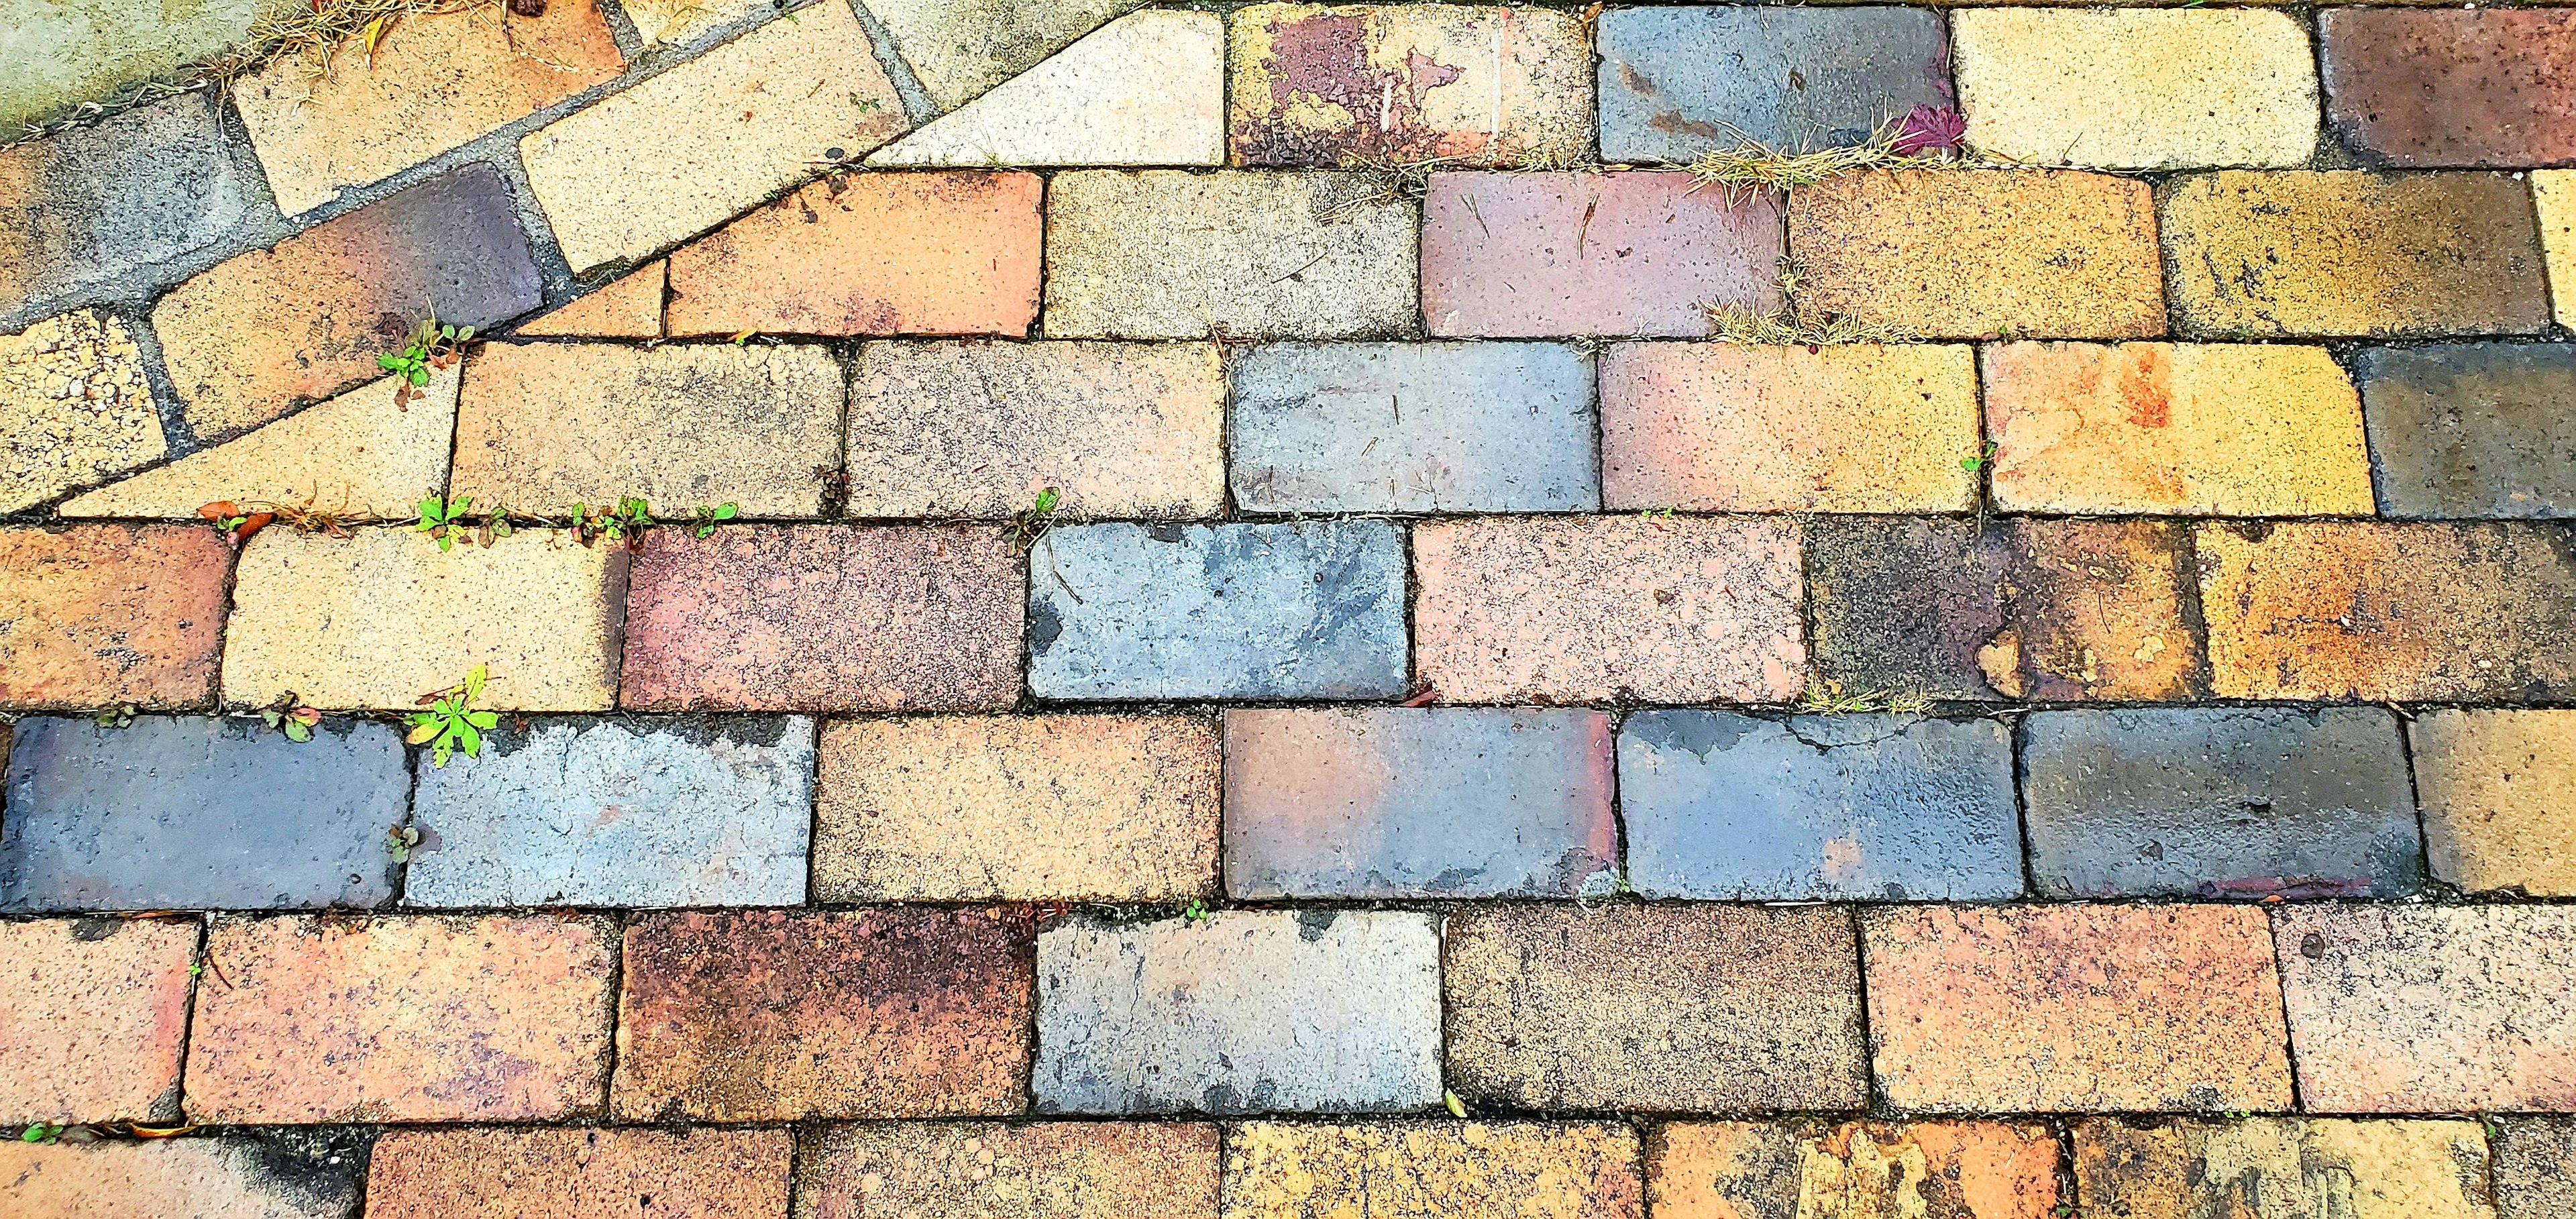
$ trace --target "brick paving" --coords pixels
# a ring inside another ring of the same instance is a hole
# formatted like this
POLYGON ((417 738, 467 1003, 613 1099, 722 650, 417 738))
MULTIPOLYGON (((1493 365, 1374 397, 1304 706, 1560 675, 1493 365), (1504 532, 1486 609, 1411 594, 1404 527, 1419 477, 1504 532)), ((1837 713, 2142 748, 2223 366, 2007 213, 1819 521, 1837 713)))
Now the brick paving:
MULTIPOLYGON (((2563 8, 1249 4, 1216 11, 1130 0, 477 0, 388 22, 376 39, 0 146, 0 1215, 12 1219, 792 1219, 1863 1219, 2566 1219, 2576 1208, 2576 70, 2576 17, 2563 8), (1877 140, 1933 159, 1730 186, 1693 162, 1748 140, 1803 152, 1877 140), (473 752, 411 740, 409 716, 480 668, 473 752), (431 315, 477 334, 408 380, 382 361, 431 315)), ((0 48, 0 112, 37 120, 239 32, 222 5, 0 48)))

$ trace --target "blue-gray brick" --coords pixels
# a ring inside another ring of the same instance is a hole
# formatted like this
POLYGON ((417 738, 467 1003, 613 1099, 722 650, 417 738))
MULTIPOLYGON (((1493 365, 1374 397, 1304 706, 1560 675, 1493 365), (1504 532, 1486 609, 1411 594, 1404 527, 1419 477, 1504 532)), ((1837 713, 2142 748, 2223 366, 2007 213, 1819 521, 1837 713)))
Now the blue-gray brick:
POLYGON ((2406 518, 2576 517, 2576 344, 2467 343, 2363 351, 2353 366, 2364 406, 2380 509, 2388 516, 2406 518))
POLYGON ((1608 162, 1688 162, 1705 153, 1749 140, 1790 151, 1859 144, 1888 119, 1906 116, 1916 105, 1952 106, 1946 37, 1939 12, 1917 8, 1724 6, 1611 9, 1598 19, 1600 153, 1608 162))

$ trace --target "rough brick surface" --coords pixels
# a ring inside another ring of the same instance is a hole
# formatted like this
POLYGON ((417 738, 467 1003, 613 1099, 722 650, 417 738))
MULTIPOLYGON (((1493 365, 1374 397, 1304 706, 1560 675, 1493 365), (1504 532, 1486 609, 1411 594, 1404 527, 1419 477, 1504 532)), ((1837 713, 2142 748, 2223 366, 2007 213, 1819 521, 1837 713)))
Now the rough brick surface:
POLYGON ((637 559, 628 598, 622 703, 632 709, 793 711, 964 709, 1007 706, 1018 696, 1022 590, 1020 560, 1006 548, 998 530, 967 527, 794 527, 723 528, 702 540, 676 528, 653 531, 637 559))
POLYGON ((1638 1136, 1627 1125, 1524 1122, 1378 1122, 1344 1125, 1253 1122, 1238 1127, 1230 1134, 1224 1192, 1223 1219, 1295 1219, 1320 1214, 1512 1216, 1516 1219, 1637 1219, 1642 1213, 1638 1136))
POLYGON ((2576 897, 2576 711, 2425 709, 2408 721, 2407 727, 2430 864, 2435 877, 2468 891, 2517 889, 2536 897, 2576 897))
POLYGON ((1225 714, 1226 890, 1237 899, 1573 896, 1616 875, 1618 830, 1612 815, 1612 746, 1609 720, 1597 711, 1475 708, 1238 709, 1225 714))
POLYGON ((2367 159, 2402 166, 2473 166, 2511 169, 2576 161, 2576 14, 2544 10, 2353 9, 2322 12, 2319 17, 2329 121, 2347 146, 2367 159))
POLYGON ((2230 698, 2329 700, 2477 700, 2566 696, 2576 679, 2576 557, 2565 535, 2548 526, 2289 522, 2268 526, 2201 525, 2194 535, 2215 694, 2230 698))
POLYGON ((1312 1111, 1343 1112, 1428 1109, 1441 1103, 1439 935, 1431 915, 1392 911, 1219 911, 1203 921, 1173 919, 1118 928, 1080 921, 1050 929, 1038 938, 1039 1007, 1033 1099, 1039 1112, 1123 1113, 1312 1111))
POLYGON ((2389 516, 2410 518, 2576 516, 2576 412, 2566 408, 2576 397, 2576 346, 2552 344, 2448 344, 2424 347, 2365 349, 2353 363, 2371 436, 2381 509, 2389 516))
POLYGON ((1236 503, 1251 512, 1476 512, 1596 510, 1601 503, 1590 359, 1574 349, 1553 344, 1489 343, 1276 344, 1238 349, 1231 360, 1230 469, 1236 503))
POLYGON ((1788 251, 1805 275, 1804 306, 1901 327, 1932 337, 2132 338, 2160 335, 2166 321, 2153 206, 2147 183, 2117 177, 2059 171, 1933 171, 1856 174, 1793 194, 1787 217, 1788 251))
POLYGON ((1070 517, 1202 517, 1217 515, 1224 503, 1225 372, 1214 344, 872 342, 861 349, 849 398, 847 513, 859 517, 968 516, 1001 520, 1030 508, 1045 487, 1059 490, 1058 511, 1070 517))
POLYGON ((2564 1000, 2576 977, 2576 909, 2560 906, 2336 906, 2281 907, 2272 918, 2304 1108, 2317 1113, 2576 1110, 2576 1012, 2564 1000))
POLYGON ((2547 325, 2548 311, 2531 196, 2523 183, 2501 174, 2386 175, 2357 171, 2234 171, 2180 178, 2159 192, 2177 331, 2192 337, 2357 336, 2530 333, 2547 325))
POLYGON ((944 111, 953 108, 1041 63, 1059 48, 1114 17, 1140 6, 1141 0, 880 0, 868 9, 889 30, 896 51, 906 59, 934 103, 944 111))
POLYGON ((0 911, 260 909, 378 906, 392 898, 395 879, 383 846, 385 830, 403 820, 410 792, 404 752, 397 730, 380 722, 326 721, 306 743, 291 742, 250 719, 148 716, 118 730, 79 719, 29 718, 18 725, 9 761, 6 824, 0 826, 0 911))
POLYGON ((662 338, 667 286, 667 261, 658 260, 589 290, 586 294, 513 328, 514 337, 662 338))
POLYGON ((1433 173, 1424 199, 1421 253, 1422 307, 1431 335, 1446 337, 1539 337, 1599 335, 1689 337, 1707 334, 1709 304, 1735 305, 1768 312, 1781 306, 1775 267, 1782 251, 1779 201, 1769 192, 1733 197, 1726 190, 1697 190, 1694 178, 1679 172, 1433 173))
POLYGON ((1447 1058, 1453 1087, 1469 1100, 1520 1109, 1703 1111, 1849 1109, 1869 1100, 1855 937, 1848 915, 1840 909, 1617 905, 1588 910, 1564 906, 1477 906, 1451 919, 1445 952, 1447 1058))
POLYGON ((2576 1211, 2576 1174, 2566 1170, 2569 1163, 2576 1160, 2576 1118, 2500 1118, 2492 1135, 2493 1153, 2492 1169, 2499 1219, 2554 1219, 2576 1211))
POLYGON ((1656 1214, 1671 1219, 1795 1219, 1808 1214, 1870 1216, 1918 1213, 1968 1219, 2060 1219, 2056 1140, 2045 1127, 1991 1122, 1934 1122, 1777 1125, 1737 1122, 1667 1124, 1648 1144, 1647 1195, 1656 1214))
POLYGON ((864 719, 831 723, 823 733, 812 868, 816 899, 824 901, 1008 900, 1173 901, 1213 891, 1217 869, 1220 781, 1218 728, 1206 719, 1170 715, 1049 715, 864 719))
POLYGON ((1751 900, 1962 900, 2021 897, 2023 882, 2010 730, 1994 720, 1950 721, 1891 715, 1805 716, 1779 721, 1720 711, 1647 711, 1631 714, 1621 732, 1619 785, 1631 884, 1648 898, 1751 900))
POLYGON ((2380 708, 2269 709, 2181 708, 2171 709, 2037 712, 2023 722, 2021 762, 2033 872, 2043 893, 2052 897, 2192 896, 2254 899, 2271 896, 2401 896, 2421 889, 2423 851, 2397 721, 2380 708))
POLYGON ((5 978, 12 1000, 0 1010, 0 1124, 120 1120, 167 1121, 178 1118, 178 1084, 199 928, 193 919, 83 919, 0 923, 0 978, 5 978))
POLYGON ((868 157, 869 166, 1215 166, 1224 162, 1225 18, 1214 12, 1150 9, 1119 18, 1081 38, 1065 50, 868 157))
POLYGON ((210 90, 196 91, 0 153, 0 315, 40 299, 180 258, 277 215, 260 196, 256 163, 222 136, 220 99, 210 90))
POLYGON ((1969 144, 2006 160, 2136 169, 2305 163, 2314 152, 2318 131, 2316 69, 2304 24, 2287 14, 2257 9, 2216 10, 1998 8, 1964 10, 1956 16, 1956 63, 1969 144))
POLYGON ((161 459, 167 452, 167 441, 140 350, 123 322, 85 309, 45 319, 14 335, 0 335, 0 512, 21 512, 83 485, 119 475, 161 459))
POLYGON ((838 911, 660 912, 641 916, 627 926, 613 1110, 621 1120, 789 1121, 801 1119, 1016 1113, 1026 1106, 1027 1030, 1032 1002, 1026 922, 1010 911, 913 907, 838 911))
POLYGON ((1711 6, 1607 10, 1598 17, 1601 154, 1606 161, 1687 163, 1706 153, 1750 141, 1791 152, 1865 143, 1887 122, 1923 107, 1952 107, 1947 38, 1938 12, 1892 7, 1823 9, 1711 6))
POLYGON ((606 920, 568 915, 539 916, 217 919, 210 930, 189 1043, 185 1086, 189 1116, 198 1122, 292 1124, 389 1121, 526 1121, 594 1114, 601 1110, 610 1046, 614 929, 606 920))
POLYGON ((2226 1122, 2179 1122, 2143 1128, 2104 1118, 2075 1126, 2073 1167, 2078 1195, 2086 1199, 2085 1219, 2182 1219, 2205 1215, 2350 1216, 2354 1219, 2483 1219, 2494 1214, 2482 1170, 2487 1153, 2477 1124, 2465 1121, 2359 1121, 2290 1117, 2256 1117, 2226 1122))
POLYGON ((1414 531, 1416 661, 1421 678, 1451 702, 1643 700, 1649 702, 1786 701, 1804 686, 1797 524, 1782 518, 1646 519, 1592 517, 1494 519, 1423 524, 1414 531))
POLYGON ((2541 230, 2546 265, 2559 325, 2576 327, 2576 170, 2534 170, 2530 179, 2541 230))
POLYGON ((817 1219, 881 1219, 910 1214, 966 1213, 993 1219, 1129 1219, 1146 1216, 1211 1219, 1217 1215, 1220 1148, 1216 1126, 1180 1123, 1067 1122, 1020 1125, 969 1123, 851 1125, 826 1128, 798 1188, 798 1214, 817 1219))
POLYGON ((0 529, 0 706, 93 708, 129 703, 154 708, 201 706, 211 701, 225 611, 224 584, 231 557, 222 538, 204 526, 99 524, 58 530, 0 529))
POLYGON ((1029 551, 1029 687, 1039 698, 1369 698, 1401 695, 1404 685, 1404 564, 1400 534, 1386 522, 1360 520, 1287 524, 1236 523, 1211 526, 1108 524, 1056 527, 1029 551))
POLYGON ((1349 157, 1402 164, 1449 157, 1493 165, 1560 163, 1582 157, 1590 142, 1589 52, 1580 15, 1561 10, 1419 3, 1387 5, 1262 4, 1231 15, 1231 151, 1234 164, 1336 166, 1349 157))
POLYGON ((360 1201, 365 1160, 362 1150, 288 1131, 143 1141, 113 1141, 87 1145, 0 1143, 0 1205, 13 1213, 56 1219, 133 1219, 137 1216, 184 1216, 188 1219, 348 1219, 360 1201))
POLYGON ((741 1219, 786 1219, 794 1135, 786 1130, 539 1128, 464 1128, 389 1132, 375 1143, 370 1158, 366 1213, 376 1219, 585 1219, 624 1215, 737 1216, 741 1219))
POLYGON ((1603 499, 1609 509, 1763 512, 1959 512, 1970 507, 1976 480, 1959 462, 1979 450, 1975 357, 1967 345, 1750 346, 1700 343, 1615 344, 1601 357, 1600 392, 1603 499))
POLYGON ((1870 1023, 1879 1093, 1896 1108, 1946 1112, 2171 1111, 2280 1110, 2293 1099, 2279 995, 2263 912, 2248 907, 2174 906, 1952 907, 1882 908, 1863 914, 1870 1023))

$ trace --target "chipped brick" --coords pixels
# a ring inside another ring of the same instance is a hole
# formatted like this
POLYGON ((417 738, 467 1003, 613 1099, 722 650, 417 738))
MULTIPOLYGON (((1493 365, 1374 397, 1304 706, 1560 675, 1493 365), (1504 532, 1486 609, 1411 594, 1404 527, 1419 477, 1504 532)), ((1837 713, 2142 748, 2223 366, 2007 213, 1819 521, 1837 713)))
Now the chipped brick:
POLYGON ((2355 1219, 2481 1219, 2494 1213, 2485 1182, 2486 1147, 2477 1124, 2465 1121, 2360 1121, 2291 1117, 2250 1117, 2224 1123, 2184 1121, 2143 1128, 2108 1119, 2087 1120, 2075 1126, 2073 1168, 2078 1195, 2086 1200, 2083 1219, 2190 1219, 2211 1215, 2347 1215, 2355 1219))
POLYGON ((1263 4, 1237 10, 1230 17, 1232 163, 1259 166, 1337 166, 1354 157, 1400 164, 1452 157, 1492 165, 1560 163, 1582 157, 1589 143, 1591 111, 1584 23, 1576 13, 1532 7, 1480 7, 1428 3, 1376 5, 1263 4))
POLYGON ((1739 1122, 1677 1123, 1665 1126, 1648 1142, 1647 1187, 1654 1213, 1667 1219, 1795 1219, 1816 1206, 1825 1213, 1875 1216, 1920 1213, 1954 1219, 2061 1219, 2057 1141, 2044 1126, 1964 1121, 1779 1125, 1739 1122))

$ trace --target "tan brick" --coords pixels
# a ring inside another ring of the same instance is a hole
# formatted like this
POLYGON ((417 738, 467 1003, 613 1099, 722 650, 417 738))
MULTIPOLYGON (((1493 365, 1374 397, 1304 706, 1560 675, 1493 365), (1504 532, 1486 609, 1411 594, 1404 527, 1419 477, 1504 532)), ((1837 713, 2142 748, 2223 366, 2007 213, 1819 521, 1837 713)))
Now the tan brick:
POLYGON ((798 1214, 809 1219, 897 1219, 902 1216, 953 1214, 992 1219, 1215 1219, 1218 1210, 1219 1138, 1216 1126, 1184 1123, 1067 1122, 1018 1125, 991 1123, 875 1124, 826 1127, 798 1189, 798 1214))
POLYGON ((2195 337, 2300 336, 2386 336, 2536 332, 2548 325, 2548 308, 2533 206, 2523 184, 2501 173, 2384 174, 2360 171, 2231 171, 2176 179, 2159 193, 2178 332, 2195 337))
POLYGON ((1588 701, 1632 698, 1655 703, 1787 701, 1804 686, 1798 524, 1782 517, 1646 520, 1624 517, 1543 517, 1427 522, 1414 529, 1417 674, 1449 702, 1588 701))
POLYGON ((1060 511, 1071 517, 1209 517, 1224 509, 1226 373, 1215 345, 1084 342, 988 343, 970 342, 873 342, 862 347, 850 396, 848 513, 857 517, 964 516, 999 519, 1029 508, 1044 487, 1060 489, 1060 511))
POLYGON ((590 0, 557 0, 529 18, 495 7, 402 15, 366 46, 354 39, 324 53, 285 56, 249 78, 232 82, 229 92, 281 209, 291 217, 333 200, 342 186, 368 185, 617 76, 624 65, 606 22, 590 0))
POLYGON ((2285 1110, 2293 1100, 2277 981, 2263 911, 2245 906, 2100 906, 1882 908, 1865 912, 1866 986, 1880 1093, 1895 1108, 1945 1112, 2285 1110))
POLYGON ((1225 160, 1225 26, 1221 13, 1148 8, 1110 21, 1038 65, 870 155, 868 166, 1217 166, 1225 160))
POLYGON ((1636 1219, 1642 1212, 1638 1137, 1628 1126, 1603 1123, 1384 1121, 1341 1125, 1250 1122, 1233 1129, 1229 1139, 1222 1212, 1224 1219, 1296 1219, 1325 1215, 1412 1216, 1486 1215, 1530 1219, 1636 1219))
POLYGON ((1959 463, 1979 448, 1974 352, 1966 346, 1744 346, 1692 343, 1615 344, 1602 356, 1599 376, 1604 504, 1612 510, 1673 508, 1741 512, 1960 512, 1970 508, 1976 480, 1959 463))
POLYGON ((2282 522, 2274 524, 2202 525, 2194 532, 2214 694, 2224 698, 2387 701, 2563 698, 2576 691, 2576 558, 2560 534, 2546 527, 2501 523, 2282 522))
POLYGON ((1144 0, 876 0, 868 10, 887 27, 898 52, 905 58, 933 101, 946 112, 1048 60, 1058 49, 1116 17, 1141 6, 1144 0))
POLYGON ((667 281, 667 262, 658 260, 596 288, 566 304, 514 328, 514 337, 654 338, 664 336, 663 319, 667 281))
POLYGON ((643 496, 663 516, 685 516, 693 506, 735 503, 744 517, 816 516, 822 511, 826 476, 839 465, 839 433, 844 389, 840 365, 827 350, 813 346, 676 345, 646 348, 607 343, 486 344, 470 357, 455 426, 456 465, 450 495, 471 498, 481 510, 503 504, 544 514, 562 513, 575 503, 612 506, 622 496, 643 496))
POLYGON ((2056 1137, 2043 1126, 1986 1122, 1938 1122, 1775 1125, 1737 1122, 1667 1124, 1648 1141, 1647 1189, 1654 1213, 1667 1219, 1842 1219, 1919 1214, 1956 1219, 2060 1219, 2056 1137))
POLYGON ((228 545, 210 528, 199 526, 92 524, 60 529, 0 529, 0 705, 16 708, 93 708, 129 703, 149 708, 197 707, 211 702, 225 617, 224 582, 232 561, 228 545))
POLYGON ((5 979, 10 1001, 0 1005, 0 1126, 117 1120, 167 1121, 179 1117, 178 1083, 199 927, 194 920, 96 918, 0 923, 0 979, 5 979))
POLYGON ((2576 169, 2533 171, 2531 177, 2547 272, 2559 325, 2576 328, 2576 169))
POLYGON ((0 336, 0 513, 31 508, 75 488, 158 462, 168 452, 164 431, 145 375, 141 353, 122 321, 86 309, 39 321, 17 335, 0 336))
POLYGON ((235 609, 224 660, 225 688, 234 703, 266 705, 290 690, 316 707, 410 709, 418 695, 454 684, 475 664, 488 665, 490 680, 480 704, 493 709, 539 711, 604 710, 615 704, 618 616, 628 554, 611 543, 585 549, 560 531, 524 529, 486 549, 462 544, 447 552, 411 528, 358 529, 346 540, 270 527, 246 545, 235 584, 235 609))
POLYGON ((2022 163, 2087 165, 2123 170, 2302 164, 2314 154, 2319 124, 2318 86, 2313 54, 2304 25, 2286 14, 2255 9, 2112 9, 1998 8, 1963 11, 1954 22, 1952 50, 1969 143, 1985 153, 2022 163))
POLYGON ((192 1120, 218 1123, 546 1120, 597 1113, 603 1105, 610 1040, 614 926, 606 919, 565 915, 518 916, 218 919, 208 933, 206 983, 199 990, 188 1052, 185 1095, 192 1120))
POLYGON ((1026 172, 922 171, 831 175, 673 253, 669 261, 670 299, 666 325, 673 336, 731 335, 746 331, 823 335, 962 334, 1025 335, 1036 317, 1041 274, 1040 178, 1026 172))
POLYGON ((377 1219, 608 1219, 633 1215, 724 1216, 728 1219, 787 1219, 794 1134, 786 1130, 575 1128, 475 1128, 388 1132, 375 1143, 369 1160, 366 1214, 377 1219))
POLYGON ((2576 1174, 2566 1170, 2576 1159, 2576 1116, 2509 1117, 2498 1118, 2490 1131, 2494 1154, 2493 1172, 2499 1219, 2562 1219, 2576 1212, 2576 1174))
POLYGON ((718 27, 744 22, 746 18, 775 13, 779 8, 769 0, 643 0, 622 0, 620 6, 646 45, 685 42, 718 27))
POLYGON ((2222 1215, 2247 1219, 2291 1219, 2329 1215, 2354 1219, 2485 1219, 2495 1213, 2485 1180, 2487 1152, 2481 1128, 2473 1121, 2357 1121, 2325 1118, 2255 1117, 2222 1123, 2186 1121, 2141 1128, 2110 1119, 2085 1120, 2074 1129, 2074 1171, 2084 1219, 2193 1219, 2222 1215))
POLYGON ((637 259, 686 238, 811 175, 815 163, 859 156, 908 129, 903 106, 874 55, 868 36, 846 5, 809 4, 791 20, 777 20, 526 135, 518 144, 530 184, 575 274, 621 259, 637 259))
POLYGON ((2275 516, 2371 515, 2375 507, 2360 399, 2350 379, 2324 348, 2271 345, 2008 343, 1989 348, 1984 361, 1986 432, 1998 446, 1991 474, 1995 504, 2002 510, 2079 514, 2275 516))
POLYGON ((1230 20, 1232 162, 1239 165, 1337 165, 1354 156, 1397 162, 1459 157, 1480 165, 1559 164, 1583 158, 1592 137, 1592 68, 1584 21, 1573 11, 1423 3, 1382 5, 1262 4, 1234 11, 1230 20))
POLYGON ((1173 901, 1215 888, 1220 784, 1217 728, 1201 718, 1167 715, 1048 715, 867 719, 829 723, 821 738, 812 876, 816 900, 833 902, 982 900, 1173 901))
POLYGON ((146 1216, 192 1219, 344 1219, 355 1212, 361 1190, 362 1156, 334 1151, 299 1154, 281 1141, 241 1135, 52 1145, 0 1142, 0 1212, 32 1219, 139 1219, 146 1216))
POLYGON ((2421 710, 2406 724, 2431 868, 2437 878, 2471 892, 2516 889, 2535 897, 2576 897, 2576 710, 2421 710))
POLYGON ((1793 193, 1788 211, 1789 251, 1806 276, 1804 302, 1808 307, 1907 328, 1935 338, 2127 338, 2160 336, 2166 321, 2153 206, 2147 183, 2112 176, 2061 171, 1934 171, 1859 174, 1793 193))

